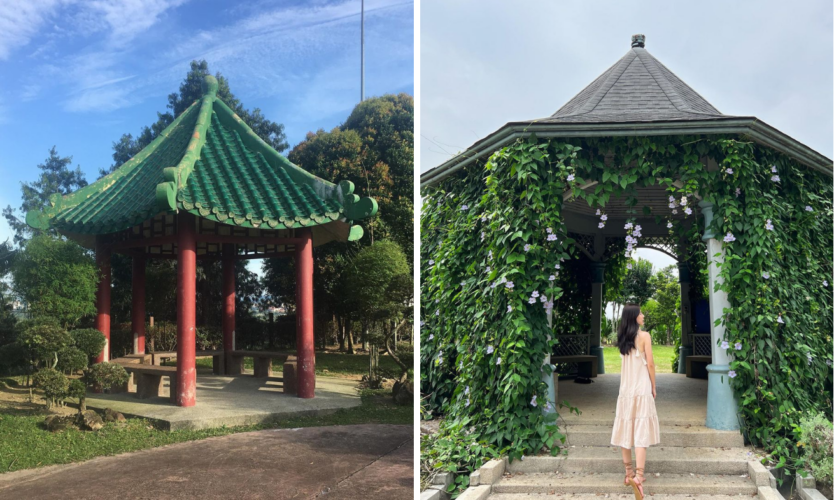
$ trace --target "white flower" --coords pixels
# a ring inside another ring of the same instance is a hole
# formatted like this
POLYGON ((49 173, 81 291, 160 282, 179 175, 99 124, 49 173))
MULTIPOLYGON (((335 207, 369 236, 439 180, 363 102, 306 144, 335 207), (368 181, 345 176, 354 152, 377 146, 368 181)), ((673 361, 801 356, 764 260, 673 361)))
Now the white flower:
POLYGON ((496 365, 500 365, 502 361, 502 358, 500 357, 498 357, 496 361, 496 365))
POLYGON ((813 212, 813 208, 811 206, 807 206, 806 205, 805 210, 809 212, 813 212))
POLYGON ((570 182, 574 181, 575 177, 574 174, 570 174, 567 178, 567 181, 570 182))
POLYGON ((487 354, 492 354, 494 351, 493 345, 492 347, 491 345, 487 347, 487 354))
POLYGON ((684 195, 684 197, 682 197, 680 204, 683 205, 687 205, 687 199, 684 195))
POLYGON ((674 226, 673 225, 671 221, 670 220, 667 224, 667 228, 670 229, 674 226))
POLYGON ((433 340, 434 336, 435 335, 431 334, 430 335, 428 338, 428 340, 433 340))

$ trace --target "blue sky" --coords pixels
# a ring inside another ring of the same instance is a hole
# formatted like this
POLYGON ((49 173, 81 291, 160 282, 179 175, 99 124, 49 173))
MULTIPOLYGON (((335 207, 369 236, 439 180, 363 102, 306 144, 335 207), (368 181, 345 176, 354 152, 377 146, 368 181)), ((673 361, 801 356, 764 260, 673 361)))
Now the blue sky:
MULTIPOLYGON (((112 164, 112 143, 126 132, 137 134, 142 127, 156 121, 156 111, 165 111, 168 93, 176 92, 193 59, 207 59, 211 72, 219 71, 228 78, 233 93, 250 109, 259 107, 267 118, 284 125, 290 147, 301 141, 307 132, 339 126, 360 99, 360 0, 308 1, 126 0, 4 0, 0 18, 0 197, 0 206, 20 207, 20 182, 36 180, 37 168, 54 144, 61 156, 72 156, 91 182, 97 178, 98 169, 112 164)), ((398 0, 365 0, 365 97, 404 92, 413 95, 413 2, 398 0)), ((11 235, 4 219, 0 223, 0 242, 11 235)))

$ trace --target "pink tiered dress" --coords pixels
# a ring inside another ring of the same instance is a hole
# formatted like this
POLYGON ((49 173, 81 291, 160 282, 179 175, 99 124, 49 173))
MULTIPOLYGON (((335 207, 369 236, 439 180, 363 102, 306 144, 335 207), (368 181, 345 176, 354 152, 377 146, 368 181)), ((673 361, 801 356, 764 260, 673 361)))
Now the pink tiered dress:
POLYGON ((621 355, 622 363, 621 380, 611 440, 611 445, 630 449, 634 447, 648 447, 660 443, 659 423, 652 391, 652 387, 645 354, 635 347, 628 355, 621 355))

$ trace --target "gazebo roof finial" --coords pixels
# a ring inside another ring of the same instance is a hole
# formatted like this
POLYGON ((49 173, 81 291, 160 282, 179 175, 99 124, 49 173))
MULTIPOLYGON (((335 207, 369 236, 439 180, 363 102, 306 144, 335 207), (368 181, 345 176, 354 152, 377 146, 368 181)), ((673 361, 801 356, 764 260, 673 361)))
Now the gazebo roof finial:
POLYGON ((636 34, 631 36, 631 46, 632 48, 637 47, 644 48, 645 44, 645 35, 641 34, 636 34))

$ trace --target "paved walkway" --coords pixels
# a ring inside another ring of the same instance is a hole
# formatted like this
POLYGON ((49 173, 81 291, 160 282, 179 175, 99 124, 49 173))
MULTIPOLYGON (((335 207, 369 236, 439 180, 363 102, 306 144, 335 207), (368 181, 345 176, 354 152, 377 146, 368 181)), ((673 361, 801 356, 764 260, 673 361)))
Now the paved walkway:
MULTIPOLYGON (((703 379, 687 378, 684 374, 656 373, 657 395, 655 402, 661 428, 666 425, 706 425, 707 391, 708 381, 703 379)), ((621 374, 599 374, 592 384, 578 384, 569 379, 559 381, 557 402, 566 400, 583 412, 579 416, 568 413, 567 409, 562 409, 561 414, 566 424, 597 425, 610 425, 614 421, 621 374)))
POLYGON ((81 463, 0 474, 0 499, 179 499, 190 498, 213 499, 336 499, 340 500, 412 498, 414 481, 413 446, 413 427, 393 425, 357 425, 296 429, 281 429, 243 433, 168 446, 110 457, 102 457, 81 463))

